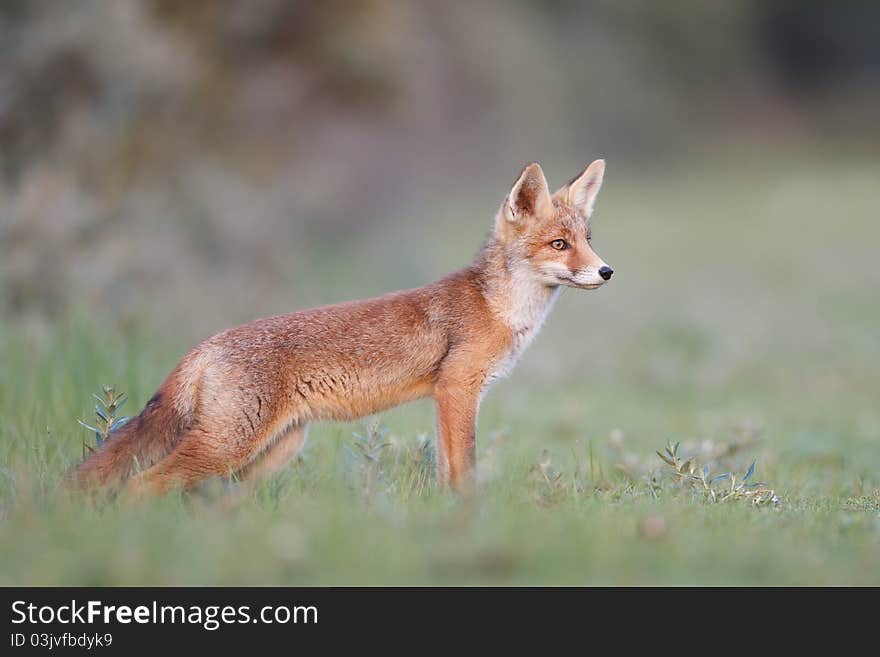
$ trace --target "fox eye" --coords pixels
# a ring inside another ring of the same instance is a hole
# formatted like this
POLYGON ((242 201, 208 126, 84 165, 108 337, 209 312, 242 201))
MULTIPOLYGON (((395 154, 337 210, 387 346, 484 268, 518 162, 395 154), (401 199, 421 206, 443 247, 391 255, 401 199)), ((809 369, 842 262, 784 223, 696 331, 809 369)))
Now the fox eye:
POLYGON ((561 239, 557 239, 550 242, 550 246, 554 249, 559 250, 566 250, 571 246, 565 240, 561 239))

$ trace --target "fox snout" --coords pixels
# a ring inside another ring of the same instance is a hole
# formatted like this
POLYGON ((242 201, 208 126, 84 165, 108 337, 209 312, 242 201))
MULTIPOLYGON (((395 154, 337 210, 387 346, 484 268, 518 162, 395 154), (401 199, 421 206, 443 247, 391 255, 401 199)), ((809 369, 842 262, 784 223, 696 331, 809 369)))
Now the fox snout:
POLYGON ((563 275, 558 275, 561 283, 582 289, 596 289, 604 285, 613 276, 613 269, 603 264, 598 269, 595 267, 589 267, 578 270, 573 270, 563 275))

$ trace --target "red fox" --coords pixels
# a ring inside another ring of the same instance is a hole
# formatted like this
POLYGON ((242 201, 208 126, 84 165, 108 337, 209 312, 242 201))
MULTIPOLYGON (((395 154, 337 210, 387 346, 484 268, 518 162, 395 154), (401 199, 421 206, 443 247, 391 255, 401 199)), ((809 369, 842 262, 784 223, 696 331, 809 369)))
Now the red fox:
POLYGON ((458 491, 472 484, 475 460, 475 425, 480 401, 492 381, 507 374, 540 329, 563 286, 595 290, 611 278, 614 271, 591 249, 590 216, 603 180, 605 161, 597 160, 551 196, 542 168, 535 162, 525 167, 500 206, 489 238, 472 265, 425 287, 253 321, 210 337, 186 354, 138 416, 116 430, 101 448, 75 468, 71 476, 79 487, 118 485, 127 480, 134 492, 164 493, 175 487, 190 488, 210 476, 234 474, 247 478, 271 473, 287 463, 304 444, 308 422, 320 420, 351 420, 430 395, 436 400, 438 481, 458 491))

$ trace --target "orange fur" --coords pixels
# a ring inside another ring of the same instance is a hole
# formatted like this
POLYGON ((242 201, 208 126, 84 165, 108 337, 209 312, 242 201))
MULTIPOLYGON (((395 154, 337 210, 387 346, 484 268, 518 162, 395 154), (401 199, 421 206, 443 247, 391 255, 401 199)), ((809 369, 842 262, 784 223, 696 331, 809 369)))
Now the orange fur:
POLYGON ((210 337, 184 357, 140 415, 118 430, 100 449, 74 470, 74 480, 82 486, 115 485, 141 470, 131 481, 135 490, 162 493, 176 486, 188 488, 208 477, 236 472, 255 477, 281 467, 303 444, 307 423, 317 420, 351 420, 419 398, 433 396, 437 404, 438 470, 441 482, 459 490, 473 481, 476 414, 481 396, 492 381, 507 373, 541 326, 562 285, 593 289, 606 281, 598 272, 605 265, 589 245, 589 218, 605 167, 600 159, 552 196, 538 164, 526 166, 497 213, 494 231, 473 265, 421 288, 254 321, 210 337))

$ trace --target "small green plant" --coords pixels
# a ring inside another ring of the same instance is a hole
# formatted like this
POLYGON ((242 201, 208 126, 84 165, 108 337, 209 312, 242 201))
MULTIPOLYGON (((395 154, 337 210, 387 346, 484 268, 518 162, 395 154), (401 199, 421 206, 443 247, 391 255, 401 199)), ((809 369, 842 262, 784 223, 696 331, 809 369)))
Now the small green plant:
POLYGON ((569 497, 600 493, 604 491, 604 482, 595 480, 592 471, 582 473, 576 457, 570 467, 556 466, 548 450, 543 450, 539 461, 532 465, 529 470, 531 479, 536 484, 534 500, 542 506, 549 506, 560 502, 569 497))
POLYGON ((392 439, 392 448, 396 454, 396 469, 394 474, 395 480, 400 483, 397 487, 405 497, 416 497, 429 494, 435 484, 435 468, 436 460, 433 441, 429 434, 418 434, 416 441, 396 440, 392 439))
POLYGON ((368 496, 374 492, 376 487, 382 479, 382 472, 381 455, 391 444, 386 438, 389 430, 380 426, 378 422, 374 420, 367 423, 363 433, 354 432, 351 452, 356 459, 358 472, 362 481, 364 494, 368 496))
MULTIPOLYGON (((109 437, 111 433, 123 425, 130 418, 117 415, 127 400, 125 393, 117 392, 114 386, 102 386, 103 397, 93 393, 92 397, 98 402, 95 406, 95 413, 96 417, 94 426, 80 420, 76 420, 80 425, 94 433, 96 447, 100 447, 109 437)), ((86 451, 94 453, 94 448, 83 440, 83 459, 86 455, 86 451)))
POLYGON ((541 456, 541 460, 533 467, 533 471, 539 474, 539 480, 542 485, 540 492, 544 498, 553 498, 557 497, 562 493, 564 488, 563 473, 555 468, 552 462, 549 452, 544 450, 541 456))
MULTIPOLYGON (((682 459, 678 454, 680 443, 669 442, 664 453, 656 452, 660 459, 669 467, 672 478, 679 486, 690 490, 711 502, 721 502, 743 500, 749 500, 754 506, 777 505, 781 502, 773 489, 768 488, 765 482, 749 482, 755 471, 756 461, 753 461, 744 475, 738 478, 735 473, 726 472, 713 475, 707 465, 700 466, 694 458, 682 459)), ((656 492, 655 483, 652 479, 652 492, 656 492)))

